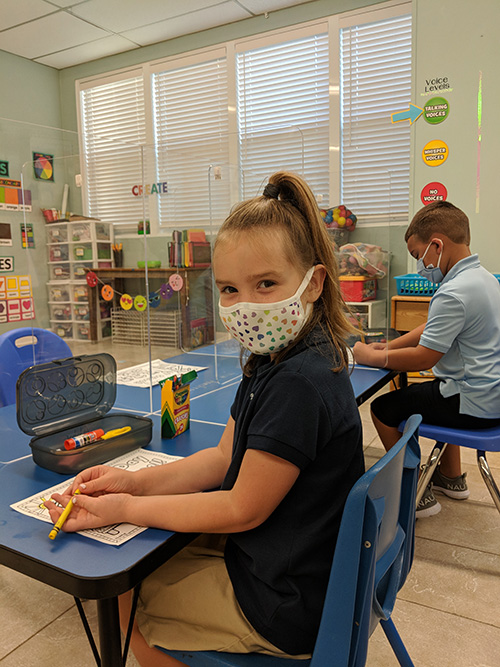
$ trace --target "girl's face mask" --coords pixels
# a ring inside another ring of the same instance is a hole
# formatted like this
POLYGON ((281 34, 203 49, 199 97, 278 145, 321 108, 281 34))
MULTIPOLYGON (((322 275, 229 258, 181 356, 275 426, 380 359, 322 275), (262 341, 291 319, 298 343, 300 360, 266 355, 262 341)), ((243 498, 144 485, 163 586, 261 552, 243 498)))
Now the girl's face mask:
POLYGON ((252 353, 262 355, 275 353, 283 349, 295 339, 303 327, 313 308, 312 302, 307 304, 307 308, 303 307, 300 297, 308 286, 314 272, 314 267, 311 267, 294 295, 279 302, 271 303, 256 303, 242 302, 225 308, 219 304, 219 314, 226 329, 237 341, 252 353))

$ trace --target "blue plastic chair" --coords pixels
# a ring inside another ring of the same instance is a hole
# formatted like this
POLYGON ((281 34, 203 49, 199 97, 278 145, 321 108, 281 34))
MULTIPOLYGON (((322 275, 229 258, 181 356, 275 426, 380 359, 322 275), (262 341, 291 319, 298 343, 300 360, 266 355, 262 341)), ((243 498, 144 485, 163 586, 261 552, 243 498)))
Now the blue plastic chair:
POLYGON ((0 335, 0 407, 16 403, 16 383, 19 376, 25 369, 33 365, 73 356, 70 348, 66 342, 56 334, 46 329, 26 327, 12 330, 0 335))
POLYGON ((477 461, 480 472, 498 511, 500 512, 500 493, 486 458, 486 452, 500 452, 500 426, 491 428, 470 430, 449 428, 422 423, 419 430, 420 436, 428 438, 436 441, 432 451, 427 460, 423 465, 417 489, 417 503, 419 502, 433 474, 446 447, 446 443, 477 449, 477 461))
POLYGON ((311 659, 300 661, 269 656, 257 653, 239 654, 209 651, 199 652, 161 650, 192 667, 283 667, 287 666, 330 667, 361 667, 365 665, 369 638, 379 621, 401 666, 409 667, 413 664, 391 618, 397 594, 405 581, 413 562, 416 492, 420 453, 418 442, 418 429, 421 419, 420 415, 413 415, 408 421, 405 431, 397 444, 360 478, 350 492, 344 509, 317 640, 311 659))

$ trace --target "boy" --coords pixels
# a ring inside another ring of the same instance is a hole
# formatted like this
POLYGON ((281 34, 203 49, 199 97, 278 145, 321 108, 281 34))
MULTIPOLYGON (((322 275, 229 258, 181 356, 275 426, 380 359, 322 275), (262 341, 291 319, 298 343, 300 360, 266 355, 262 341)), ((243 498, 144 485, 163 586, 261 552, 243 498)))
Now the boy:
MULTIPOLYGON (((373 401, 371 407, 373 421, 384 447, 389 450, 400 436, 397 426, 415 412, 421 414, 425 423, 467 429, 486 428, 500 424, 500 285, 496 278, 481 266, 477 255, 471 254, 469 220, 462 211, 449 202, 440 200, 417 211, 404 236, 409 252, 417 261, 417 271, 423 277, 441 285, 430 301, 427 323, 392 341, 388 345, 355 343, 353 353, 357 363, 405 371, 417 371, 433 368, 435 380, 410 386, 381 396, 373 401)), ((448 444, 432 479, 417 509, 417 517, 424 517, 439 513, 441 508, 432 491, 438 490, 455 499, 466 499, 469 495, 465 477, 461 472, 460 447, 448 444)))

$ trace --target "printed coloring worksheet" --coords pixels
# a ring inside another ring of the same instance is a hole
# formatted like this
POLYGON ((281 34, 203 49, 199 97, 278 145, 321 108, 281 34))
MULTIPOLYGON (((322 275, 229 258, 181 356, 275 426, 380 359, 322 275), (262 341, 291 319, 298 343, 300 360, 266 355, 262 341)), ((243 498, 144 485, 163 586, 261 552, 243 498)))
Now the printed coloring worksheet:
MULTIPOLYGON (((155 452, 142 449, 138 449, 106 463, 107 465, 121 468, 125 470, 133 471, 148 467, 152 467, 169 463, 182 457, 173 456, 160 452, 155 452)), ((52 493, 62 493, 70 485, 72 478, 32 496, 11 505, 11 508, 23 514, 52 524, 48 510, 43 506, 44 500, 50 500, 52 493)), ((122 523, 95 529, 80 531, 80 534, 107 544, 118 546, 144 531, 145 527, 137 526, 130 524, 122 523)))

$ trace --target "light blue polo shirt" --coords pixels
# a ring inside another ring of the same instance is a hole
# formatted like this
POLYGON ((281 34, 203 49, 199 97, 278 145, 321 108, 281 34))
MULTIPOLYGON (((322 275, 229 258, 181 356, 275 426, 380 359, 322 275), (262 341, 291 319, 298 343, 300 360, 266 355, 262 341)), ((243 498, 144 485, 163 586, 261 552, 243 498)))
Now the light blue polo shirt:
POLYGON ((434 375, 442 380, 440 390, 444 398, 460 393, 460 413, 483 418, 500 418, 500 285, 497 279, 479 264, 479 257, 475 254, 458 261, 446 275, 430 303, 427 322, 419 344, 445 354, 433 368, 434 375))

